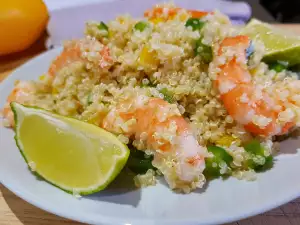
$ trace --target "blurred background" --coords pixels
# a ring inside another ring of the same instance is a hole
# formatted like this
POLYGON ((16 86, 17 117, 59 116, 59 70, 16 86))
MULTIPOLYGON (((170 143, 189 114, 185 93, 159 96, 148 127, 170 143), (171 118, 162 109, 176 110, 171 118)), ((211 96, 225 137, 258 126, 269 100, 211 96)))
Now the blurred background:
MULTIPOLYGON (((222 1, 243 2, 248 3, 251 8, 252 16, 257 18, 266 22, 287 23, 300 23, 300 0, 224 0, 222 1)), ((84 1, 78 0, 45 0, 46 3, 51 9, 55 9, 72 5, 85 3, 88 2, 93 2, 102 1, 104 0, 88 0, 84 1)))
MULTIPOLYGON (((119 13, 120 9, 131 7, 131 11, 137 12, 133 16, 139 15, 143 12, 145 7, 149 7, 158 2, 167 2, 170 0, 31 0, 27 1, 23 0, 10 0, 8 1, 0 0, 0 37, 0 72, 9 70, 15 68, 26 60, 42 52, 51 47, 61 45, 62 40, 72 38, 76 38, 82 35, 83 27, 82 21, 86 21, 91 19, 98 20, 109 20, 119 13), (114 4, 109 4, 115 1, 119 1, 117 10, 114 4), (13 27, 18 27, 18 29, 10 29, 13 27)), ((172 0, 177 4, 179 4, 186 8, 197 6, 197 8, 208 11, 217 8, 221 11, 229 16, 233 23, 238 24, 246 24, 252 16, 264 22, 280 24, 300 23, 300 0, 172 0)), ((298 26, 294 25, 289 27, 298 26)))
MULTIPOLYGON (((300 1, 298 0, 244 0, 244 2, 247 2, 250 6, 252 10, 252 16, 266 22, 281 23, 299 23, 300 21, 300 1)), ((239 0, 232 0, 236 2, 239 0)))

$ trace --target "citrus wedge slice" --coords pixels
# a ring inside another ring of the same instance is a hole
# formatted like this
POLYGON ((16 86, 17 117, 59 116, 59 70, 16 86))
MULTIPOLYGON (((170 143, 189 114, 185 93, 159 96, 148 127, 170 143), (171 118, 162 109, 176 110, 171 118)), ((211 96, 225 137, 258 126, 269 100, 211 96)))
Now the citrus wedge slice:
POLYGON ((264 23, 256 19, 252 19, 244 28, 243 27, 240 33, 248 36, 253 39, 257 39, 263 42, 265 46, 266 50, 264 57, 264 61, 271 62, 279 61, 283 61, 288 62, 290 67, 291 66, 296 64, 300 64, 300 37, 297 36, 290 33, 286 30, 283 30, 266 23, 264 23))
POLYGON ((104 189, 120 172, 126 163, 129 156, 129 150, 126 145, 122 144, 114 135, 94 125, 71 118, 65 117, 37 108, 27 107, 14 102, 10 104, 14 113, 16 125, 15 128, 15 140, 26 162, 31 170, 52 184, 70 193, 82 195, 92 194, 104 189))

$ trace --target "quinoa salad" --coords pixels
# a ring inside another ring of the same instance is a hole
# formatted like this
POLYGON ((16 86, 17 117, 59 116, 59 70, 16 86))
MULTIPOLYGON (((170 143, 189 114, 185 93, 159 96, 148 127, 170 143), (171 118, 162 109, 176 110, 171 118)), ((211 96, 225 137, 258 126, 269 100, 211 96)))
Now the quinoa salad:
POLYGON ((116 135, 118 139, 129 147, 130 155, 126 168, 135 174, 134 181, 138 188, 156 184, 158 177, 163 177, 171 189, 186 193, 202 187, 209 179, 232 177, 254 181, 257 173, 271 168, 276 161, 273 156, 278 150, 278 141, 296 132, 300 122, 300 82, 296 73, 289 70, 284 63, 271 64, 264 61, 265 48, 264 43, 241 34, 241 28, 232 25, 229 18, 218 11, 206 12, 179 8, 171 4, 161 4, 146 11, 143 18, 133 18, 128 15, 122 15, 111 21, 90 21, 86 23, 85 35, 82 39, 65 41, 63 51, 53 61, 46 73, 41 75, 37 81, 16 81, 15 86, 8 98, 2 113, 7 127, 14 127, 14 119, 10 103, 15 102, 48 110, 57 114, 70 117, 96 125, 116 135))

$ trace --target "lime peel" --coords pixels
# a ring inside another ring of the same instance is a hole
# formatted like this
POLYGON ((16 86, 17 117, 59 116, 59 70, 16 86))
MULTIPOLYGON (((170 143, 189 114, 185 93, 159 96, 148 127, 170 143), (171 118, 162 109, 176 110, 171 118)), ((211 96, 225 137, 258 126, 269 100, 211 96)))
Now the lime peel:
POLYGON ((263 59, 267 62, 284 61, 288 62, 290 66, 297 64, 300 64, 300 38, 292 33, 289 34, 286 30, 282 30, 271 25, 260 21, 256 19, 252 19, 241 31, 241 34, 246 35, 255 40, 258 40, 264 43, 266 51, 263 59))

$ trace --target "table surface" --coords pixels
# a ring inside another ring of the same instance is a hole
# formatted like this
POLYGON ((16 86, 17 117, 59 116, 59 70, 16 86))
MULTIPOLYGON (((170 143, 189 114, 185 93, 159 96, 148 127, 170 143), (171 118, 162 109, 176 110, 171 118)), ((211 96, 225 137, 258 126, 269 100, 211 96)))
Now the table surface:
MULTIPOLYGON (((79 223, 64 219, 44 211, 24 201, 0 184, 0 225, 68 225, 66 224, 78 225, 79 223)), ((231 225, 300 225, 300 199, 296 199, 296 200, 263 214, 240 221, 229 224, 231 225)), ((46 50, 44 43, 47 36, 45 33, 32 47, 25 51, 20 53, 7 56, 0 57, 0 82, 4 79, 16 68, 31 58, 46 50)), ((296 33, 300 34, 300 25, 275 25, 290 30, 296 33)))

